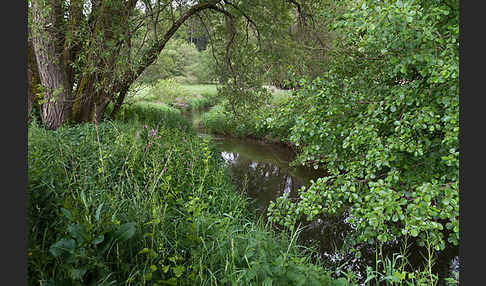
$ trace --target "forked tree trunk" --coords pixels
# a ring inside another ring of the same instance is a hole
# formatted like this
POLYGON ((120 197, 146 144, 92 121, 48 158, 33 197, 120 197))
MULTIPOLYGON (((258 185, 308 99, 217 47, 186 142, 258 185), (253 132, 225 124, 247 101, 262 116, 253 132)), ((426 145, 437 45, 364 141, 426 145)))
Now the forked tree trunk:
POLYGON ((46 6, 39 0, 34 0, 32 3, 34 21, 39 26, 33 33, 33 44, 36 56, 40 81, 44 89, 43 91, 42 120, 48 129, 56 129, 64 122, 70 119, 72 113, 71 88, 66 73, 65 65, 63 55, 63 46, 59 36, 61 32, 56 30, 60 28, 58 24, 60 11, 61 13, 60 4, 54 0, 48 0, 52 9, 46 13, 46 6))
POLYGON ((91 13, 87 19, 88 25, 92 24, 90 32, 96 34, 90 38, 72 41, 73 35, 82 36, 82 33, 76 33, 76 29, 83 18, 82 10, 84 1, 80 0, 69 0, 69 14, 66 10, 65 1, 61 0, 32 0, 32 19, 35 24, 31 29, 32 40, 36 58, 40 83, 43 87, 42 120, 46 127, 50 129, 57 129, 60 125, 69 120, 76 122, 98 121, 103 120, 108 102, 116 103, 112 115, 116 114, 124 100, 129 87, 148 66, 154 62, 169 40, 186 20, 193 15, 205 9, 214 9, 223 11, 215 6, 221 0, 210 0, 196 4, 190 8, 177 19, 161 38, 157 37, 151 47, 144 51, 137 66, 134 70, 130 69, 123 71, 124 75, 121 80, 114 78, 113 71, 116 67, 116 60, 120 54, 120 50, 112 50, 113 56, 105 58, 99 54, 99 47, 103 50, 121 48, 117 45, 120 36, 129 33, 131 26, 126 24, 130 15, 136 4, 137 0, 121 1, 92 1, 93 5, 91 13), (96 70, 75 71, 71 65, 82 48, 78 44, 86 40, 90 41, 94 46, 87 58, 90 64, 94 65, 96 70), (76 81, 76 87, 73 91, 74 81, 76 81), (118 13, 123 17, 114 17, 118 13))

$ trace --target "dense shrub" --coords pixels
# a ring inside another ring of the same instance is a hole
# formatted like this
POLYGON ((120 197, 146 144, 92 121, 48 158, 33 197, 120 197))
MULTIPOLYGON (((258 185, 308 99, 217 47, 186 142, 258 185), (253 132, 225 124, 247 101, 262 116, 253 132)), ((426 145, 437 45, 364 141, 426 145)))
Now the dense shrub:
POLYGON ((158 100, 166 103, 175 101, 179 98, 184 98, 189 96, 189 94, 183 87, 180 83, 173 79, 163 79, 165 80, 160 80, 153 86, 152 86, 148 92, 151 100, 157 99, 158 100))
POLYGON ((300 191, 300 202, 292 202, 286 197, 280 198, 269 210, 274 222, 291 227, 297 218, 304 214, 310 221, 320 213, 332 213, 350 209, 349 222, 357 227, 352 242, 389 242, 405 236, 416 237, 421 246, 428 240, 436 250, 457 249, 459 241, 459 210, 458 77, 459 73, 458 40, 458 12, 452 1, 393 1, 389 2, 371 2, 345 13, 342 19, 334 23, 333 27, 339 35, 328 72, 316 80, 300 82, 301 89, 294 93, 288 105, 281 108, 285 122, 295 122, 288 139, 299 148, 298 162, 318 167, 325 166, 332 175, 317 180, 308 188, 300 191))
POLYGON ((210 109, 210 110, 202 115, 201 122, 201 126, 203 127, 211 133, 220 134, 227 134, 225 135, 233 134, 235 126, 230 113, 224 109, 223 105, 219 104, 210 109))

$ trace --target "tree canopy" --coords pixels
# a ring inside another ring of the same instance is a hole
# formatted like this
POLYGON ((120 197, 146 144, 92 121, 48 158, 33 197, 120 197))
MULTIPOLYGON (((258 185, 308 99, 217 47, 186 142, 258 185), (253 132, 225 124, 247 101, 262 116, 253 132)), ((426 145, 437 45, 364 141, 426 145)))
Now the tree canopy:
MULTIPOLYGON (((254 58, 250 69, 244 58, 253 50, 260 56, 265 49, 270 56, 273 43, 267 35, 273 35, 272 39, 277 39, 280 34, 284 40, 286 34, 282 32, 295 22, 292 17, 306 20, 307 11, 313 5, 292 0, 282 1, 240 1, 236 2, 224 0, 197 1, 77 0, 70 1, 60 0, 30 0, 29 5, 29 56, 34 59, 30 62, 29 70, 36 74, 29 83, 33 94, 40 94, 41 100, 36 103, 42 107, 41 119, 50 129, 56 129, 64 122, 71 121, 78 122, 103 120, 108 105, 113 104, 112 114, 116 114, 124 100, 131 85, 157 58, 168 42, 189 19, 200 22, 207 33, 212 33, 209 39, 214 57, 219 53, 223 69, 231 71, 234 76, 238 69, 237 82, 248 82, 252 77, 249 71, 258 67, 253 74, 263 69, 262 61, 254 58), (246 41, 245 53, 239 53, 240 47, 234 44, 246 41), (214 49, 218 44, 224 48, 214 49), (267 43, 265 47, 261 44, 263 40, 267 43), (275 22, 267 21, 274 18, 275 22), (38 66, 38 72, 33 66, 38 66)), ((275 74, 282 73, 276 67, 266 66, 275 74)), ((196 36, 196 30, 191 29, 191 39, 196 36)), ((38 97, 32 96, 30 101, 34 101, 38 97)), ((295 38, 297 33, 289 32, 295 38)), ((199 35, 203 28, 199 27, 199 35)), ((221 76, 228 73, 220 72, 221 76)), ((278 64, 278 58, 273 62, 278 64)))

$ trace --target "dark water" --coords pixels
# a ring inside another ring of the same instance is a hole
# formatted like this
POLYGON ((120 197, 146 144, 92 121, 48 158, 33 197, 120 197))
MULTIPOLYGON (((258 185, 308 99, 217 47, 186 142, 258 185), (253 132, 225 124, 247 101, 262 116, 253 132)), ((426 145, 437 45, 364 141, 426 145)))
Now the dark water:
MULTIPOLYGON (((325 171, 302 167, 289 167, 290 163, 296 158, 292 150, 282 145, 266 143, 250 139, 241 139, 207 134, 204 130, 200 128, 199 123, 202 113, 206 111, 199 112, 188 112, 182 113, 194 126, 200 136, 210 137, 224 160, 230 168, 233 181, 239 191, 253 199, 253 207, 265 216, 269 203, 285 193, 289 193, 291 198, 298 198, 298 188, 310 185, 311 181, 325 175, 325 171)), ((343 247, 346 235, 353 231, 353 227, 346 223, 346 213, 339 216, 326 216, 322 215, 312 222, 301 221, 303 229, 299 237, 301 243, 310 246, 317 247, 317 255, 327 269, 332 269, 337 265, 361 274, 361 278, 364 277, 366 266, 375 266, 375 246, 367 244, 360 247, 362 257, 358 260, 352 254, 338 251, 343 247)), ((436 265, 441 265, 442 273, 451 267, 457 272, 459 264, 457 254, 453 251, 439 258, 436 265)), ((412 242, 410 249, 409 261, 414 269, 423 266, 422 252, 423 250, 412 242)), ((383 250, 384 254, 400 252, 399 244, 395 243, 385 246, 383 250)), ((446 276, 450 274, 441 274, 446 276)))
POLYGON ((230 138, 226 138, 215 141, 216 148, 221 151, 221 156, 230 167, 233 180, 239 190, 246 193, 249 197, 253 198, 259 211, 265 212, 268 207, 269 203, 285 193, 289 193, 293 197, 297 197, 297 191, 300 187, 310 184, 310 180, 318 178, 321 174, 317 171, 300 167, 290 168, 289 164, 295 159, 293 153, 287 148, 273 144, 266 144, 251 140, 245 140, 230 138))

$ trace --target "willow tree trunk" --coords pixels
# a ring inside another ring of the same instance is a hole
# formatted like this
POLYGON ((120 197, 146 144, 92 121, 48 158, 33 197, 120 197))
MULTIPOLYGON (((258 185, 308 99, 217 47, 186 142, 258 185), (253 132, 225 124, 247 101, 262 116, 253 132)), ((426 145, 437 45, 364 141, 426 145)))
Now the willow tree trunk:
POLYGON ((44 124, 50 129, 56 129, 64 122, 70 119, 72 111, 71 88, 66 72, 66 64, 63 55, 63 41, 61 40, 58 22, 63 18, 62 14, 61 1, 51 0, 46 0, 51 5, 47 7, 43 0, 34 0, 32 4, 34 20, 39 26, 33 33, 32 38, 37 62, 40 81, 43 87, 43 100, 41 117, 44 124))
POLYGON ((28 106, 27 117, 27 121, 30 122, 32 118, 32 110, 34 105, 37 104, 35 99, 37 86, 39 83, 37 64, 35 57, 33 45, 30 38, 28 41, 28 50, 27 54, 28 58, 27 65, 28 90, 27 97, 28 106))

